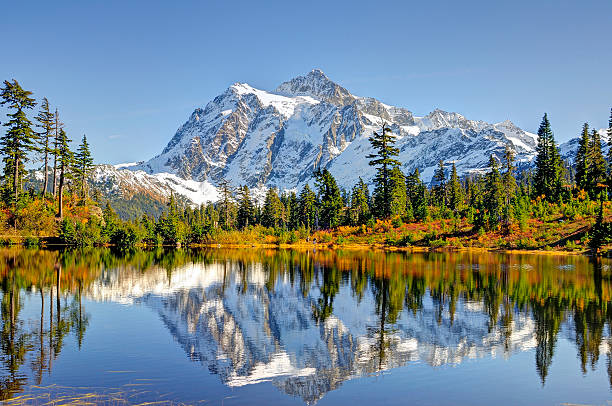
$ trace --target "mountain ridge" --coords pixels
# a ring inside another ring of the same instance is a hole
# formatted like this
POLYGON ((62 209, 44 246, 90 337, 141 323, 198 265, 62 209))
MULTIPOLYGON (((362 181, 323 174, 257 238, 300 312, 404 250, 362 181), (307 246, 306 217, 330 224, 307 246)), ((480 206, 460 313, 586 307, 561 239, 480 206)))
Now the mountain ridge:
POLYGON ((166 184, 165 191, 158 195, 180 194, 195 204, 216 200, 217 195, 213 185, 226 178, 233 186, 247 185, 257 189, 276 187, 282 190, 296 190, 311 182, 313 170, 327 167, 342 187, 349 189, 361 178, 370 184, 375 170, 369 165, 366 156, 372 152, 368 137, 385 122, 396 136, 402 171, 409 173, 418 168, 424 181, 429 182, 439 161, 454 162, 460 176, 486 171, 491 154, 501 160, 506 145, 512 146, 519 164, 528 166, 535 157, 536 135, 523 130, 508 120, 497 123, 469 119, 458 113, 436 109, 424 116, 416 116, 406 108, 387 105, 374 98, 356 96, 330 79, 318 68, 308 73, 284 82, 271 91, 254 88, 246 83, 236 82, 204 106, 196 108, 185 123, 181 125, 161 153, 147 161, 125 167, 117 166, 96 172, 98 181, 121 178, 124 184, 143 182, 166 184))

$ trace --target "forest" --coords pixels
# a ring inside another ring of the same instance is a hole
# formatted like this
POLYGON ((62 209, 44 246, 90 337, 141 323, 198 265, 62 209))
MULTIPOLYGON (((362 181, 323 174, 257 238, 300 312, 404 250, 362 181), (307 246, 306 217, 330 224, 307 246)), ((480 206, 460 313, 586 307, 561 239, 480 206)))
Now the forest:
MULTIPOLYGON (((247 186, 233 188, 230 179, 218 184, 220 200, 197 207, 185 204, 173 195, 169 197, 166 210, 158 217, 148 214, 132 220, 121 219, 110 204, 90 182, 95 163, 85 134, 74 151, 58 112, 45 97, 39 102, 15 80, 5 80, 0 91, 0 102, 8 111, 0 144, 3 167, 0 194, 0 243, 34 245, 53 243, 78 246, 113 245, 121 247, 169 245, 301 245, 448 248, 475 248, 529 250, 558 250, 609 254, 612 241, 612 204, 608 196, 612 181, 612 147, 606 153, 600 132, 583 124, 575 160, 571 162, 562 160, 548 116, 544 115, 538 130, 537 154, 533 165, 519 170, 511 146, 506 146, 503 156, 491 155, 487 169, 459 178, 454 163, 441 160, 429 185, 422 180, 418 169, 403 174, 392 129, 384 124, 369 139, 375 153, 363 157, 376 169, 372 191, 363 179, 349 190, 341 189, 328 169, 318 168, 313 173, 313 181, 298 191, 281 191, 269 187, 263 200, 255 199, 247 186), (42 187, 27 187, 26 176, 39 163, 35 173, 42 181, 42 187)), ((608 142, 612 142, 612 110, 607 131, 608 142)))

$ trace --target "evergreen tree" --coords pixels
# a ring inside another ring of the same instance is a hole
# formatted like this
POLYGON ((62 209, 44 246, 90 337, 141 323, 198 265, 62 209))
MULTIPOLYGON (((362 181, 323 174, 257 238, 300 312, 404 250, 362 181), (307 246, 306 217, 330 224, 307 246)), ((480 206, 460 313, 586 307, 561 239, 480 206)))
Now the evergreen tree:
POLYGON ((74 157, 74 171, 77 178, 78 184, 80 191, 80 196, 83 202, 85 202, 87 198, 87 182, 90 174, 93 168, 93 160, 87 140, 85 135, 83 135, 82 141, 77 150, 74 157))
POLYGON ((55 126, 55 119, 54 115, 50 110, 49 102, 45 96, 41 104, 41 109, 36 117, 38 123, 38 127, 42 130, 39 132, 40 140, 40 149, 43 154, 43 174, 44 178, 43 182, 42 195, 46 194, 48 189, 49 167, 49 155, 52 151, 51 144, 55 126))
POLYGON ((239 228, 243 229, 255 223, 255 208, 250 196, 250 192, 249 187, 245 185, 239 189, 239 205, 237 215, 237 223, 239 228))
POLYGON ((406 212, 407 201, 406 188, 406 180, 405 176, 400 169, 399 166, 394 166, 390 173, 390 215, 403 217, 406 212))
POLYGON ((359 225, 366 224, 371 217, 369 205, 369 191, 367 186, 360 176, 358 183, 353 187, 351 195, 351 223, 354 225, 359 225))
POLYGON ((592 198, 595 198, 598 192, 598 184, 603 184, 606 180, 607 171, 605 158, 602 152, 601 136, 597 130, 593 129, 591 133, 588 156, 589 166, 587 176, 587 180, 588 190, 592 198))
POLYGON ((53 166, 53 183, 52 194, 55 200, 57 192, 57 175, 59 152, 59 133, 62 128, 63 130, 63 123, 59 119, 59 113, 57 108, 54 115, 55 121, 54 129, 55 133, 53 151, 52 149, 51 153, 54 159, 53 166))
POLYGON ((63 193, 66 180, 71 177, 70 168, 72 167, 74 158, 73 154, 69 147, 69 140, 64 130, 62 128, 59 133, 58 144, 59 185, 58 190, 58 217, 63 219, 63 193))
POLYGON ((443 160, 439 160, 438 167, 434 173, 433 179, 432 196, 436 201, 435 203, 441 207, 446 207, 446 176, 445 171, 444 164, 443 160))
POLYGON ((514 173, 516 169, 514 165, 515 155, 514 157, 514 152, 510 146, 506 145, 504 153, 504 160, 505 168, 502 178, 504 200, 503 213, 503 220, 507 227, 510 224, 512 215, 511 206, 516 196, 517 185, 514 173))
POLYGON ((0 139, 0 151, 4 156, 3 161, 5 165, 4 170, 4 183, 11 196, 16 201, 22 189, 22 181, 25 170, 24 165, 28 160, 28 155, 30 152, 37 151, 36 143, 38 139, 38 135, 32 128, 32 124, 26 115, 26 110, 34 108, 36 104, 34 99, 30 97, 33 93, 23 89, 15 79, 11 82, 4 80, 4 88, 0 88, 0 105, 4 105, 15 112, 7 114, 9 121, 3 124, 8 128, 6 132, 0 139))
POLYGON ((608 186, 611 191, 612 189, 612 108, 611 110, 609 122, 609 126, 607 130, 608 140, 608 155, 607 159, 608 163, 608 186))
POLYGON ((409 201, 414 219, 422 221, 426 219, 428 215, 427 200, 427 188, 420 178, 420 174, 418 168, 413 171, 413 173, 406 178, 407 201, 409 201))
POLYGON ((381 133, 374 132, 372 137, 368 138, 371 144, 376 153, 366 156, 370 160, 369 165, 377 167, 377 171, 374 180, 375 187, 373 201, 375 215, 381 218, 388 218, 391 214, 391 170, 395 167, 400 165, 399 161, 393 158, 399 154, 399 149, 394 146, 396 139, 390 128, 383 124, 381 133))
POLYGON ((484 198, 484 206, 488 213, 488 219, 489 227, 491 228, 498 224, 502 216, 503 200, 504 196, 502 179, 500 175, 498 163, 495 157, 492 154, 489 161, 489 166, 490 170, 486 177, 486 186, 484 198))
POLYGON ((287 225, 289 229, 297 229, 300 223, 299 218, 299 207, 298 200, 297 196, 295 192, 291 191, 288 195, 287 200, 286 215, 287 213, 287 225))
POLYGON ((265 199, 263 208, 261 221, 262 225, 266 227, 277 228, 282 225, 283 217, 283 205, 278 195, 277 189, 273 188, 269 188, 267 192, 265 199))
POLYGON ((559 198, 561 192, 562 180, 562 172, 563 168, 558 148, 555 141, 547 115, 545 114, 538 130, 538 144, 536 150, 537 154, 536 159, 536 173, 534 179, 534 185, 535 193, 539 196, 544 196, 550 200, 555 200, 559 198))
POLYGON ((298 200, 299 220, 300 224, 308 229, 313 229, 316 223, 317 209, 317 199, 316 195, 310 188, 307 183, 300 193, 298 200))
POLYGON ((233 192, 232 188, 230 184, 226 179, 221 179, 218 186, 220 193, 220 199, 218 203, 219 209, 219 215, 221 222, 222 226, 225 230, 229 230, 234 227, 235 213, 235 208, 233 196, 233 192))
POLYGON ((458 177, 456 167, 454 161, 451 170, 451 176, 449 182, 449 207, 455 212, 460 211, 463 206, 463 189, 460 181, 458 177))
POLYGON ((584 123, 576 156, 576 173, 575 177, 577 186, 582 189, 587 190, 589 189, 588 180, 588 170, 590 166, 589 157, 590 159, 590 153, 589 149, 590 145, 590 136, 588 123, 584 123))
POLYGON ((315 173, 315 180, 318 190, 318 198, 320 202, 320 222, 321 227, 329 229, 338 226, 340 223, 342 216, 343 203, 340 191, 334 178, 328 170, 324 169, 315 173))

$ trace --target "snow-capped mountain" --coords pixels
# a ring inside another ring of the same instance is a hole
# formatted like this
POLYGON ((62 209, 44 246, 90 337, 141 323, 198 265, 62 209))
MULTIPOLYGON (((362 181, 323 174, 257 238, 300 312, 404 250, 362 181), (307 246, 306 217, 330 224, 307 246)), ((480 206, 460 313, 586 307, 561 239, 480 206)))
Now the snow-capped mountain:
POLYGON ((424 117, 416 117, 407 109, 387 105, 373 98, 359 97, 332 81, 321 70, 314 70, 304 76, 300 76, 281 84, 273 92, 256 89, 245 83, 235 83, 204 107, 195 110, 187 122, 180 127, 161 154, 148 161, 125 169, 152 174, 169 173, 183 179, 214 184, 224 177, 235 185, 263 186, 287 189, 299 187, 309 181, 314 169, 328 167, 342 187, 351 187, 361 177, 368 182, 374 176, 374 168, 369 166, 366 157, 372 151, 368 139, 374 131, 379 130, 382 121, 386 122, 397 136, 403 170, 409 172, 417 168, 421 170, 424 180, 429 181, 439 160, 447 162, 455 161, 460 175, 486 167, 490 154, 500 157, 507 143, 512 147, 520 161, 529 161, 535 153, 536 136, 524 131, 508 121, 494 124, 468 119, 459 114, 436 110, 424 117))
MULTIPOLYGON (((409 173, 418 168, 424 181, 429 183, 440 159, 448 165, 454 161, 460 176, 484 170, 492 153, 500 159, 507 144, 512 148, 519 163, 529 164, 535 156, 536 136, 519 128, 509 121, 492 124, 468 119, 461 115, 437 109, 421 118, 404 108, 387 105, 373 98, 356 96, 330 79, 320 70, 315 70, 283 83, 272 91, 259 90, 245 83, 236 83, 203 107, 197 108, 175 134, 160 154, 148 161, 135 164, 100 167, 96 173, 96 182, 105 186, 107 191, 121 194, 125 189, 128 196, 151 186, 154 194, 166 198, 173 192, 196 204, 217 199, 215 186, 222 179, 226 179, 235 186, 246 185, 264 190, 268 187, 277 187, 282 190, 299 188, 311 181, 314 169, 329 168, 341 187, 350 188, 361 178, 370 183, 376 170, 369 165, 366 156, 373 152, 368 139, 374 131, 379 131, 383 121, 391 128, 397 139, 403 171, 409 173)), ((562 155, 570 160, 576 140, 561 145, 562 155)))

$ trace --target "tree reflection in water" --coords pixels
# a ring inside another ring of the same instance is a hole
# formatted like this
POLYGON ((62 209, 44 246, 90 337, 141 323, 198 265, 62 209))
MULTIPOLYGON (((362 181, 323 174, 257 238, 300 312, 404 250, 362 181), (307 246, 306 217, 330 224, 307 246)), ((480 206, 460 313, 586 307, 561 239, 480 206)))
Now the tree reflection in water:
MULTIPOLYGON (((163 250, 116 252, 106 249, 86 249, 61 251, 0 248, 0 272, 2 287, 2 306, 0 399, 7 399, 22 391, 29 384, 40 384, 44 376, 52 373, 54 360, 60 356, 68 335, 73 334, 78 349, 83 345, 91 318, 84 308, 83 298, 96 300, 102 286, 116 286, 121 278, 144 279, 161 273, 168 287, 174 286, 176 277, 182 278, 184 268, 207 273, 209 263, 219 267, 221 275, 213 290, 200 289, 190 293, 188 285, 171 293, 191 302, 182 309, 176 300, 166 301, 177 305, 164 311, 177 312, 184 323, 212 325, 202 320, 207 314, 192 316, 190 312, 199 312, 201 302, 212 298, 223 304, 231 295, 246 296, 262 291, 261 304, 265 309, 265 333, 273 338, 272 352, 285 347, 281 316, 274 314, 274 300, 287 300, 283 292, 289 286, 308 307, 310 314, 297 316, 296 330, 317 326, 327 348, 338 347, 338 361, 316 361, 305 359, 301 368, 313 367, 318 393, 301 396, 308 400, 315 400, 347 379, 360 373, 373 373, 414 360, 414 354, 406 358, 399 355, 408 342, 419 355, 419 346, 431 345, 430 355, 444 344, 435 335, 445 330, 457 341, 466 327, 458 314, 476 308, 483 321, 475 335, 481 338, 494 332, 500 332, 500 348, 509 355, 516 350, 513 340, 519 320, 532 320, 536 372, 545 386, 561 330, 567 327, 572 333, 582 374, 595 369, 604 350, 612 388, 612 360, 610 350, 610 324, 612 313, 609 306, 612 290, 610 262, 579 257, 510 255, 487 253, 443 253, 417 254, 347 251, 232 250, 163 250), (329 329, 334 322, 339 326, 335 307, 339 293, 348 288, 355 307, 369 306, 374 319, 363 318, 364 335, 359 337, 346 329, 329 329), (40 321, 26 324, 20 315, 26 295, 38 296, 40 301, 40 321), (260 286, 253 283, 257 271, 264 275, 260 286)), ((251 361, 235 356, 225 379, 247 371, 257 363, 265 361, 266 354, 254 354, 251 361)), ((231 351, 222 345, 224 331, 221 325, 213 332, 201 326, 200 334, 218 342, 223 351, 231 351)), ((208 362, 208 370, 222 372, 206 354, 190 355, 193 360, 208 362)), ((306 379, 297 375, 278 383, 289 394, 291 380, 306 379)), ((462 356, 457 349, 454 357, 440 362, 460 362, 462 356)), ((235 328, 240 329, 240 320, 230 313, 235 328)), ((234 336, 232 346, 238 345, 234 336)))

